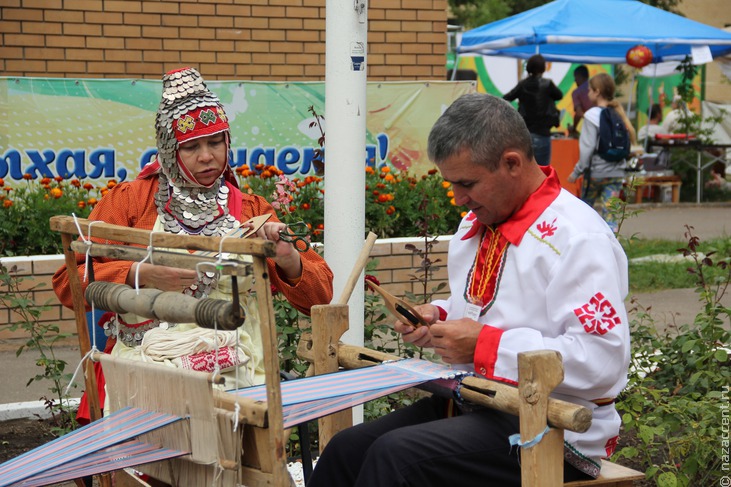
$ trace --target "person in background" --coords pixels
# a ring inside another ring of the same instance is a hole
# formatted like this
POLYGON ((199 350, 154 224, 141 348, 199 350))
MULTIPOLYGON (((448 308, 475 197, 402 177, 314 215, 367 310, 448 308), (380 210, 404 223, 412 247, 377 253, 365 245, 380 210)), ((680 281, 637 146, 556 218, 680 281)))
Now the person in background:
POLYGON ((542 78, 546 68, 545 59, 539 54, 529 57, 526 66, 528 77, 517 84, 511 91, 504 95, 504 100, 511 101, 518 99, 519 103, 518 110, 524 120, 531 135, 535 159, 539 165, 546 166, 550 164, 551 156, 551 128, 558 125, 558 112, 554 103, 562 98, 563 94, 557 86, 551 80, 542 78))
MULTIPOLYGON (((627 258, 620 244, 598 214, 562 187, 554 168, 538 166, 534 160, 530 134, 519 114, 505 100, 486 94, 474 93, 461 96, 439 117, 428 138, 428 154, 446 180, 452 184, 457 204, 470 208, 450 242, 448 256, 449 298, 415 307, 431 325, 416 327, 399 321, 393 326, 406 342, 433 349, 444 362, 473 371, 477 376, 514 384, 518 382, 517 357, 519 352, 547 349, 561 352, 566 376, 552 396, 591 408, 594 419, 585 433, 564 432, 564 481, 592 478, 599 474, 602 458, 612 455, 621 423, 613 401, 626 384, 630 350, 629 327, 624 301, 628 291, 627 258)), ((403 486, 438 487, 457 484, 463 487, 512 487, 521 485, 519 448, 511 446, 508 436, 519 433, 519 422, 516 416, 432 395, 375 420, 341 431, 326 445, 307 487, 399 487, 403 486)))
MULTIPOLYGON (((96 205, 88 219, 134 228, 187 235, 224 236, 254 216, 270 214, 271 218, 255 235, 276 243, 276 256, 266 259, 271 282, 300 311, 308 315, 312 305, 329 303, 333 295, 332 283, 333 275, 326 262, 312 248, 303 253, 279 236, 288 229, 276 216, 273 207, 261 196, 242 193, 229 165, 230 129, 224 108, 216 95, 209 90, 199 72, 191 67, 168 72, 163 78, 162 96, 155 123, 158 154, 154 161, 146 165, 135 180, 118 184, 96 205)), ((218 367, 226 381, 226 390, 263 383, 263 347, 256 313, 247 311, 245 323, 237 331, 205 330, 191 323, 167 323, 130 314, 106 313, 100 323, 108 337, 106 351, 115 356, 198 370, 211 371, 218 367)), ((149 264, 103 258, 92 258, 95 280, 177 292, 197 298, 233 299, 230 279, 217 279, 216 274, 149 264)), ((53 277, 53 288, 62 304, 69 308, 73 306, 67 266, 62 266, 53 277)), ((238 284, 242 304, 250 311, 256 300, 251 293, 251 277, 245 277, 238 284)), ((84 292, 88 284, 85 280, 85 255, 76 255, 84 292)), ((88 406, 83 403, 78 415, 82 423, 89 420, 88 406)), ((100 380, 100 399, 104 401, 104 381, 100 380)))
POLYGON ((641 126, 637 134, 638 143, 642 145, 646 152, 651 144, 655 139, 655 135, 662 132, 663 134, 661 124, 663 118, 662 109, 659 104, 652 104, 649 115, 649 120, 647 124, 641 126))
POLYGON ((594 102, 588 97, 589 87, 588 83, 589 77, 589 73, 588 68, 584 65, 580 65, 575 68, 573 73, 575 82, 577 87, 572 93, 572 99, 574 110, 573 124, 568 126, 569 136, 578 137, 578 125, 588 110, 594 106, 594 102))
POLYGON ((689 117, 691 113, 688 109, 685 103, 680 96, 676 94, 673 98, 671 105, 671 110, 665 117, 661 125, 661 133, 666 134, 671 134, 683 129, 680 123, 682 119, 689 117))
POLYGON ((622 119, 629 133, 631 143, 636 144, 636 136, 634 128, 625 113, 620 103, 614 99, 615 91, 615 83, 611 76, 605 73, 599 73, 591 78, 589 82, 589 97, 595 105, 586 112, 579 142, 580 150, 580 157, 568 179, 573 184, 582 174, 585 178, 585 190, 582 199, 592 207, 596 204, 600 204, 600 213, 613 231, 617 231, 617 223, 609 211, 610 199, 620 195, 627 167, 627 161, 611 162, 605 160, 597 154, 599 134, 600 115, 603 109, 610 108, 616 111, 622 119))

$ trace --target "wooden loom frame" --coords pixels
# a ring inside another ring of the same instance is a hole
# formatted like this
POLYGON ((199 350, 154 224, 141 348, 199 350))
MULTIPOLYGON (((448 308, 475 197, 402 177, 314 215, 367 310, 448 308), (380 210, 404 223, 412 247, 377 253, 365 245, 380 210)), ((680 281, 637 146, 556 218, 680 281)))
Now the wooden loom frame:
MULTIPOLYGON (((253 260, 253 270, 263 348, 267 400, 266 404, 237 397, 221 391, 212 391, 217 411, 229 416, 237 410, 239 422, 243 425, 240 435, 245 448, 243 458, 220 466, 228 470, 235 470, 239 481, 251 487, 262 486, 288 487, 293 484, 287 468, 283 420, 277 340, 272 298, 266 258, 275 256, 275 246, 273 242, 256 239, 247 239, 177 235, 130 228, 98 222, 91 229, 92 238, 125 243, 143 247, 159 247, 192 251, 219 252, 250 255, 253 260)), ((79 243, 73 240, 80 230, 86 239, 90 234, 90 220, 55 215, 50 220, 51 229, 60 233, 69 276, 81 356, 85 357, 91 348, 86 319, 85 302, 75 254, 72 247, 79 248, 79 243)), ((88 249, 91 256, 114 256, 123 260, 140 261, 148 254, 147 250, 94 244, 88 249)), ((86 389, 92 421, 100 418, 101 410, 93 364, 88 360, 85 370, 86 389)), ((181 253, 173 256, 167 255, 170 265, 193 270, 201 260, 210 262, 211 258, 202 258, 181 253)), ((178 374, 195 376, 202 373, 174 369, 178 374)), ((129 367, 150 366, 125 360, 129 367)), ((237 273, 224 268, 224 272, 237 273)))
MULTIPOLYGON (((245 449, 241 459, 223 462, 223 468, 236 471, 237 478, 251 487, 267 486, 284 487, 292 485, 285 458, 282 403, 276 330, 266 258, 274 255, 274 243, 264 241, 164 234, 96 222, 93 228, 93 237, 142 246, 152 245, 191 250, 245 254, 252 256, 263 346, 267 397, 267 404, 240 398, 224 392, 213 391, 215 406, 227 416, 238 409, 238 420, 245 425, 240 436, 245 449)), ((535 447, 522 449, 521 462, 523 485, 533 487, 555 487, 563 485, 563 430, 586 431, 591 423, 591 412, 584 407, 550 398, 550 392, 564 379, 560 354, 551 350, 519 354, 519 388, 475 377, 464 378, 461 396, 468 401, 518 415, 522 441, 536 438, 549 424, 552 428, 535 447)), ((312 362, 315 375, 334 372, 341 368, 359 368, 401 358, 373 350, 343 344, 338 341, 348 327, 348 307, 346 303, 361 269, 354 271, 338 304, 312 306, 312 335, 302 337, 297 355, 312 362)), ((83 297, 74 250, 83 251, 85 244, 72 241, 78 230, 73 218, 60 216, 51 218, 51 229, 61 233, 74 303, 77 329, 82 357, 91 349, 83 297)), ((320 449, 324 447, 337 431, 352 425, 351 410, 345 410, 319 419, 320 449)), ((142 249, 123 249, 113 246, 105 252, 95 243, 89 250, 90 255, 112 256, 127 260, 142 261, 149 252, 142 249)), ((86 362, 86 387, 93 420, 101 416, 93 365, 86 362)), ((575 485, 632 486, 632 480, 642 476, 621 471, 616 482, 599 480, 579 483, 575 485)), ((194 269, 201 259, 183 254, 165 264, 194 269)), ((88 237, 91 223, 87 220, 78 220, 82 233, 88 237)), ((199 373, 173 369, 179 375, 195 375, 199 373)), ((140 367, 135 362, 129 362, 129 367, 140 367)), ((360 260, 365 261, 366 252, 360 260)))
MULTIPOLYGON (((519 384, 517 388, 503 383, 476 377, 463 378, 460 394, 466 401, 519 416, 520 440, 526 442, 538 437, 550 425, 550 430, 535 446, 521 449, 521 475, 523 487, 631 487, 635 481, 645 478, 643 473, 603 460, 601 476, 593 480, 563 483, 563 430, 583 432, 590 428, 592 412, 582 406, 549 397, 554 388, 563 381, 563 367, 560 353, 548 350, 518 353, 519 384)), ((345 344, 339 341, 349 326, 348 307, 341 304, 312 306, 312 333, 301 338, 297 353, 300 357, 312 363, 316 375, 334 372, 341 367, 348 369, 372 366, 385 361, 401 359, 396 356, 362 347, 345 344)), ((319 419, 319 444, 321 452, 335 433, 352 425, 352 414, 349 409, 319 419)))

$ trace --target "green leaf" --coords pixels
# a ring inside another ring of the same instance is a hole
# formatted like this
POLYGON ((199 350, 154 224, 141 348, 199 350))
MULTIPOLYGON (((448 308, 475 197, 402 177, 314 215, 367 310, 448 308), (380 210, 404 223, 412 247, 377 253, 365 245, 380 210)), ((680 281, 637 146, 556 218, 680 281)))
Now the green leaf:
POLYGON ((676 476, 673 472, 664 472, 657 477, 657 483, 658 487, 678 487, 678 482, 676 476))
POLYGON ((713 356, 716 361, 721 363, 725 363, 728 359, 728 352, 723 349, 719 349, 715 351, 713 356))
POLYGON ((695 346, 697 342, 696 340, 688 340, 683 344, 681 349, 683 353, 687 353, 692 350, 695 346))

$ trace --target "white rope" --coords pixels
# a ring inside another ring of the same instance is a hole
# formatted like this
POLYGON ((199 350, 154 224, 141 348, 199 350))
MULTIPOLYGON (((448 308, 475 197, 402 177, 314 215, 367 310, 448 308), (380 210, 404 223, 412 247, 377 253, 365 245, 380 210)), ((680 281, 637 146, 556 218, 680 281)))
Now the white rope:
MULTIPOLYGON (((237 430, 238 425, 239 421, 239 418, 241 407, 238 401, 238 395, 234 407, 234 413, 233 430, 234 434, 237 430)), ((238 371, 238 366, 237 369, 238 371)))
POLYGON ((91 358, 93 353, 97 350, 93 346, 92 349, 87 352, 82 358, 77 367, 70 381, 65 390, 64 395, 68 396, 71 388, 75 383, 76 379, 84 364, 86 360, 91 358))
POLYGON ((215 465, 216 472, 213 479, 212 480, 212 487, 215 487, 220 484, 220 481, 224 470, 220 463, 215 465))
POLYGON ((147 249, 147 253, 145 257, 139 262, 135 269, 135 290, 137 295, 139 295, 139 273, 141 265, 149 259, 150 262, 153 266, 154 264, 152 256, 153 250, 152 240, 155 233, 154 231, 151 231, 149 237, 149 241, 147 249))
POLYGON ((91 228, 94 224, 99 222, 98 220, 90 221, 88 225, 88 233, 89 231, 88 239, 84 236, 82 231, 77 217, 75 213, 72 213, 72 216, 79 235, 82 240, 86 246, 85 261, 85 271, 83 281, 85 283, 88 279, 88 273, 90 257, 90 251, 92 243, 91 240, 91 228))

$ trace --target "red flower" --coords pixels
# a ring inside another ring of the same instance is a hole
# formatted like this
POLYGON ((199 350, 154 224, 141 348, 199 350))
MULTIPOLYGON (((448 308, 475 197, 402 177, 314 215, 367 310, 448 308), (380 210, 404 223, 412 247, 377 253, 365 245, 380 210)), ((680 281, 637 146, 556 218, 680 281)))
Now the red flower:
MULTIPOLYGON (((380 281, 374 276, 369 274, 365 274, 364 279, 365 281, 369 281, 375 284, 380 286, 380 281)), ((364 285, 367 291, 369 288, 365 282, 364 285)))
POLYGON ((30 180, 34 178, 33 177, 32 175, 28 173, 24 173, 22 177, 26 180, 30 180))

